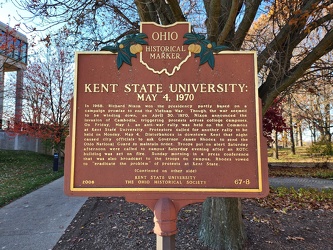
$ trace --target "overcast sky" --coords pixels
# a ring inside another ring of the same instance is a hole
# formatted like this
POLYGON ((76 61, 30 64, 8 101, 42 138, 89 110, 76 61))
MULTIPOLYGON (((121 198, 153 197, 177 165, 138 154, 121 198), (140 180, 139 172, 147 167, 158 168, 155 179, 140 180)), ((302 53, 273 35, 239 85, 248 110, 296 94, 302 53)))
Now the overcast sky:
POLYGON ((20 22, 16 20, 19 20, 18 11, 22 14, 24 14, 28 15, 28 12, 23 11, 18 9, 13 5, 11 1, 5 2, 4 4, 4 1, 0 1, 0 21, 6 24, 8 24, 12 27, 20 22))

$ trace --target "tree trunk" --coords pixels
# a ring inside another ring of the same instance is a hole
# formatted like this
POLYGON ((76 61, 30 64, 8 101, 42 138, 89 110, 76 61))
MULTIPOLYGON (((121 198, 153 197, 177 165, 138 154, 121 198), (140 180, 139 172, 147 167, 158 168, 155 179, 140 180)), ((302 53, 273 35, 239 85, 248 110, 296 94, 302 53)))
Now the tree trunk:
POLYGON ((292 114, 290 112, 289 116, 290 124, 290 136, 291 148, 291 152, 294 156, 296 154, 295 145, 294 133, 293 120, 292 114))
POLYGON ((326 145, 327 155, 332 155, 332 135, 330 130, 331 126, 331 104, 329 103, 325 105, 325 117, 326 115, 325 120, 325 141, 326 145))
POLYGON ((279 132, 275 131, 275 150, 273 151, 274 153, 274 157, 275 159, 279 159, 279 155, 278 140, 278 133, 279 132))
POLYGON ((288 98, 289 106, 289 118, 290 134, 291 149, 291 153, 294 155, 296 154, 295 145, 294 130, 293 119, 292 106, 292 102, 290 94, 288 98))
POLYGON ((299 146, 299 131, 297 123, 295 126, 295 131, 294 129, 295 134, 294 132, 295 138, 295 145, 296 147, 299 146))
POLYGON ((213 250, 232 249, 231 250, 243 249, 246 237, 245 234, 242 218, 241 200, 238 198, 207 198, 203 205, 202 215, 201 219, 201 223, 199 229, 199 239, 207 246, 213 250))
POLYGON ((299 128, 300 142, 300 146, 303 147, 303 143, 302 130, 302 126, 300 123, 299 128))

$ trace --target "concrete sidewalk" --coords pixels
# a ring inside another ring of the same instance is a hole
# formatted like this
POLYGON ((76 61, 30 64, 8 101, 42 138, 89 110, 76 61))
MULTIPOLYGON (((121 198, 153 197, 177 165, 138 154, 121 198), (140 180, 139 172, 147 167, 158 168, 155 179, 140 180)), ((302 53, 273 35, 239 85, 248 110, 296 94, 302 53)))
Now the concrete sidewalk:
MULTIPOLYGON (((0 249, 11 250, 45 250, 52 249, 56 244, 87 198, 77 197, 68 197, 63 194, 63 177, 19 199, 0 209, 0 249)), ((327 180, 311 178, 300 178, 292 177, 290 178, 278 177, 269 179, 270 185, 274 187, 283 186, 299 188, 302 187, 311 187, 320 189, 327 188, 333 188, 333 180, 327 180)))
POLYGON ((0 249, 13 250, 45 250, 52 249, 84 203, 87 198, 77 197, 66 197, 63 191, 63 177, 19 199, 0 209, 0 249))
POLYGON ((309 178, 289 177, 271 177, 273 178, 269 178, 269 182, 270 186, 275 187, 283 186, 286 187, 294 187, 295 189, 302 188, 306 188, 327 189, 333 189, 333 180, 323 179, 313 178, 309 178))

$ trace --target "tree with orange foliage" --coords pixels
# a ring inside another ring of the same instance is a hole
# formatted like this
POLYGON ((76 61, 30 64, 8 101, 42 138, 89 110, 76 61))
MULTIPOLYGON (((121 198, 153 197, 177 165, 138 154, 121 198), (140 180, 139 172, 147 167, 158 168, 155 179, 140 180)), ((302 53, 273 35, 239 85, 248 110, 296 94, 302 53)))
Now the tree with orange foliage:
POLYGON ((68 133, 69 126, 70 102, 72 97, 73 85, 73 64, 71 58, 71 54, 58 45, 52 46, 45 48, 41 48, 36 55, 30 58, 28 66, 25 72, 25 79, 23 92, 24 96, 23 120, 21 128, 15 132, 40 138, 51 143, 56 152, 60 153, 64 146, 64 141, 68 133))
POLYGON ((265 114, 263 118, 263 131, 264 135, 267 139, 267 143, 272 144, 274 141, 275 153, 275 158, 278 159, 278 133, 280 133, 286 130, 287 126, 284 117, 283 119, 283 114, 280 102, 276 101, 269 109, 265 114), (275 135, 273 140, 273 131, 275 135))

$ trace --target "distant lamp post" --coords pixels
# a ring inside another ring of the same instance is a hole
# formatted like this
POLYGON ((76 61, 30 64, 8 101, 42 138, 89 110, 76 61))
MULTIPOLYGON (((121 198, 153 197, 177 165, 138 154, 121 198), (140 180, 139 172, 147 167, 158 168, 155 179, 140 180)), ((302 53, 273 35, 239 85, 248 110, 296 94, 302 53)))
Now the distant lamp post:
POLYGON ((20 126, 22 115, 23 84, 23 73, 26 68, 27 64, 27 52, 28 48, 27 37, 23 34, 10 27, 4 23, 0 22, 0 131, 3 127, 4 96, 4 80, 5 72, 17 71, 15 106, 15 122, 16 126, 20 126))

